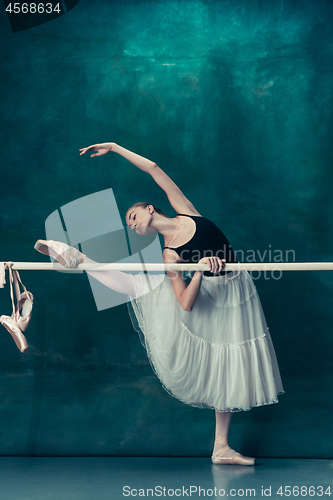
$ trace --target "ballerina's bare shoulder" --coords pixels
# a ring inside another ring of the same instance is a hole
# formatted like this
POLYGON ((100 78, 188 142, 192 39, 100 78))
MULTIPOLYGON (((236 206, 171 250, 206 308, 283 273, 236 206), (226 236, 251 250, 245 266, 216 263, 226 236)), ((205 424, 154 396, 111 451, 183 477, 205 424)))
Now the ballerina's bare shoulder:
MULTIPOLYGON (((185 216, 181 215, 176 216, 180 221, 180 225, 179 229, 175 231, 169 241, 165 241, 165 246, 172 247, 176 248, 182 246, 188 242, 192 239, 196 231, 196 224, 195 220, 191 218, 186 216, 186 215, 203 217, 196 211, 183 210, 182 212, 185 216)), ((165 249, 166 251, 171 249, 165 249)))

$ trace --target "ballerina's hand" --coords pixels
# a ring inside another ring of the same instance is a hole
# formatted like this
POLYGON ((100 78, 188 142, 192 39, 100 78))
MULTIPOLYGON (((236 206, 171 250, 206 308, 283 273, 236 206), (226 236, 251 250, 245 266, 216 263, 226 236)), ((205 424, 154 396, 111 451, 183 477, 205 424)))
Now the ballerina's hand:
POLYGON ((112 151, 114 143, 101 143, 103 144, 98 144, 92 145, 88 147, 79 149, 81 150, 80 155, 84 154, 88 151, 96 151, 98 152, 90 155, 91 157, 104 155, 112 151))
POLYGON ((205 257, 200 260, 199 260, 198 264, 209 264, 210 268, 210 272, 214 274, 221 271, 225 264, 226 260, 227 259, 222 259, 222 260, 218 257, 213 256, 211 257, 205 257))

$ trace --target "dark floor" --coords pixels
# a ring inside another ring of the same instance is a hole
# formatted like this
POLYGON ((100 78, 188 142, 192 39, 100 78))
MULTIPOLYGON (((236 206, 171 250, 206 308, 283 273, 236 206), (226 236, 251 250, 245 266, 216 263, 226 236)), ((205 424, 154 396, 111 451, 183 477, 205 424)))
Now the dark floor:
POLYGON ((142 498, 163 498, 178 497, 182 498, 263 497, 267 496, 274 499, 281 499, 288 496, 292 498, 323 498, 329 499, 333 492, 333 460, 323 459, 257 459, 256 466, 247 466, 213 465, 208 458, 157 458, 49 457, 0 457, 0 499, 11 500, 55 500, 81 499, 112 500, 137 497, 142 498))

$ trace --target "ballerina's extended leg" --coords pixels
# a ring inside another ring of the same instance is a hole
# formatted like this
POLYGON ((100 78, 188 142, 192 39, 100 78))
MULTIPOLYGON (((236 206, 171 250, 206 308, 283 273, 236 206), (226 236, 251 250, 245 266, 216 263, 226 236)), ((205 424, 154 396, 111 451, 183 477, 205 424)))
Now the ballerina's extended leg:
MULTIPOLYGON (((85 255, 75 248, 64 243, 52 240, 38 240, 36 243, 34 248, 41 253, 51 256, 57 260, 62 265, 67 268, 75 268, 78 264, 85 263, 98 263, 85 255)), ((118 292, 134 296, 136 295, 133 276, 124 272, 108 270, 87 270, 87 273, 108 287, 118 292)))

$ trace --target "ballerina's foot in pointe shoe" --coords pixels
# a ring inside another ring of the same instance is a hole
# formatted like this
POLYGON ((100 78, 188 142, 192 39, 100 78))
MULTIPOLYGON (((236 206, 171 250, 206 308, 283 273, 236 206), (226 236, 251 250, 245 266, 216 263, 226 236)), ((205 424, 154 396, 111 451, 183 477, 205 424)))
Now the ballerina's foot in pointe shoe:
POLYGON ((73 247, 69 246, 65 243, 51 240, 37 240, 34 248, 41 253, 51 256, 56 259, 59 263, 65 267, 70 268, 74 268, 79 264, 83 263, 86 256, 73 247))
POLYGON ((211 457, 213 464, 224 464, 247 465, 255 465, 255 460, 254 458, 242 456, 242 455, 229 447, 228 443, 227 436, 223 435, 216 435, 215 443, 212 457, 211 457))

